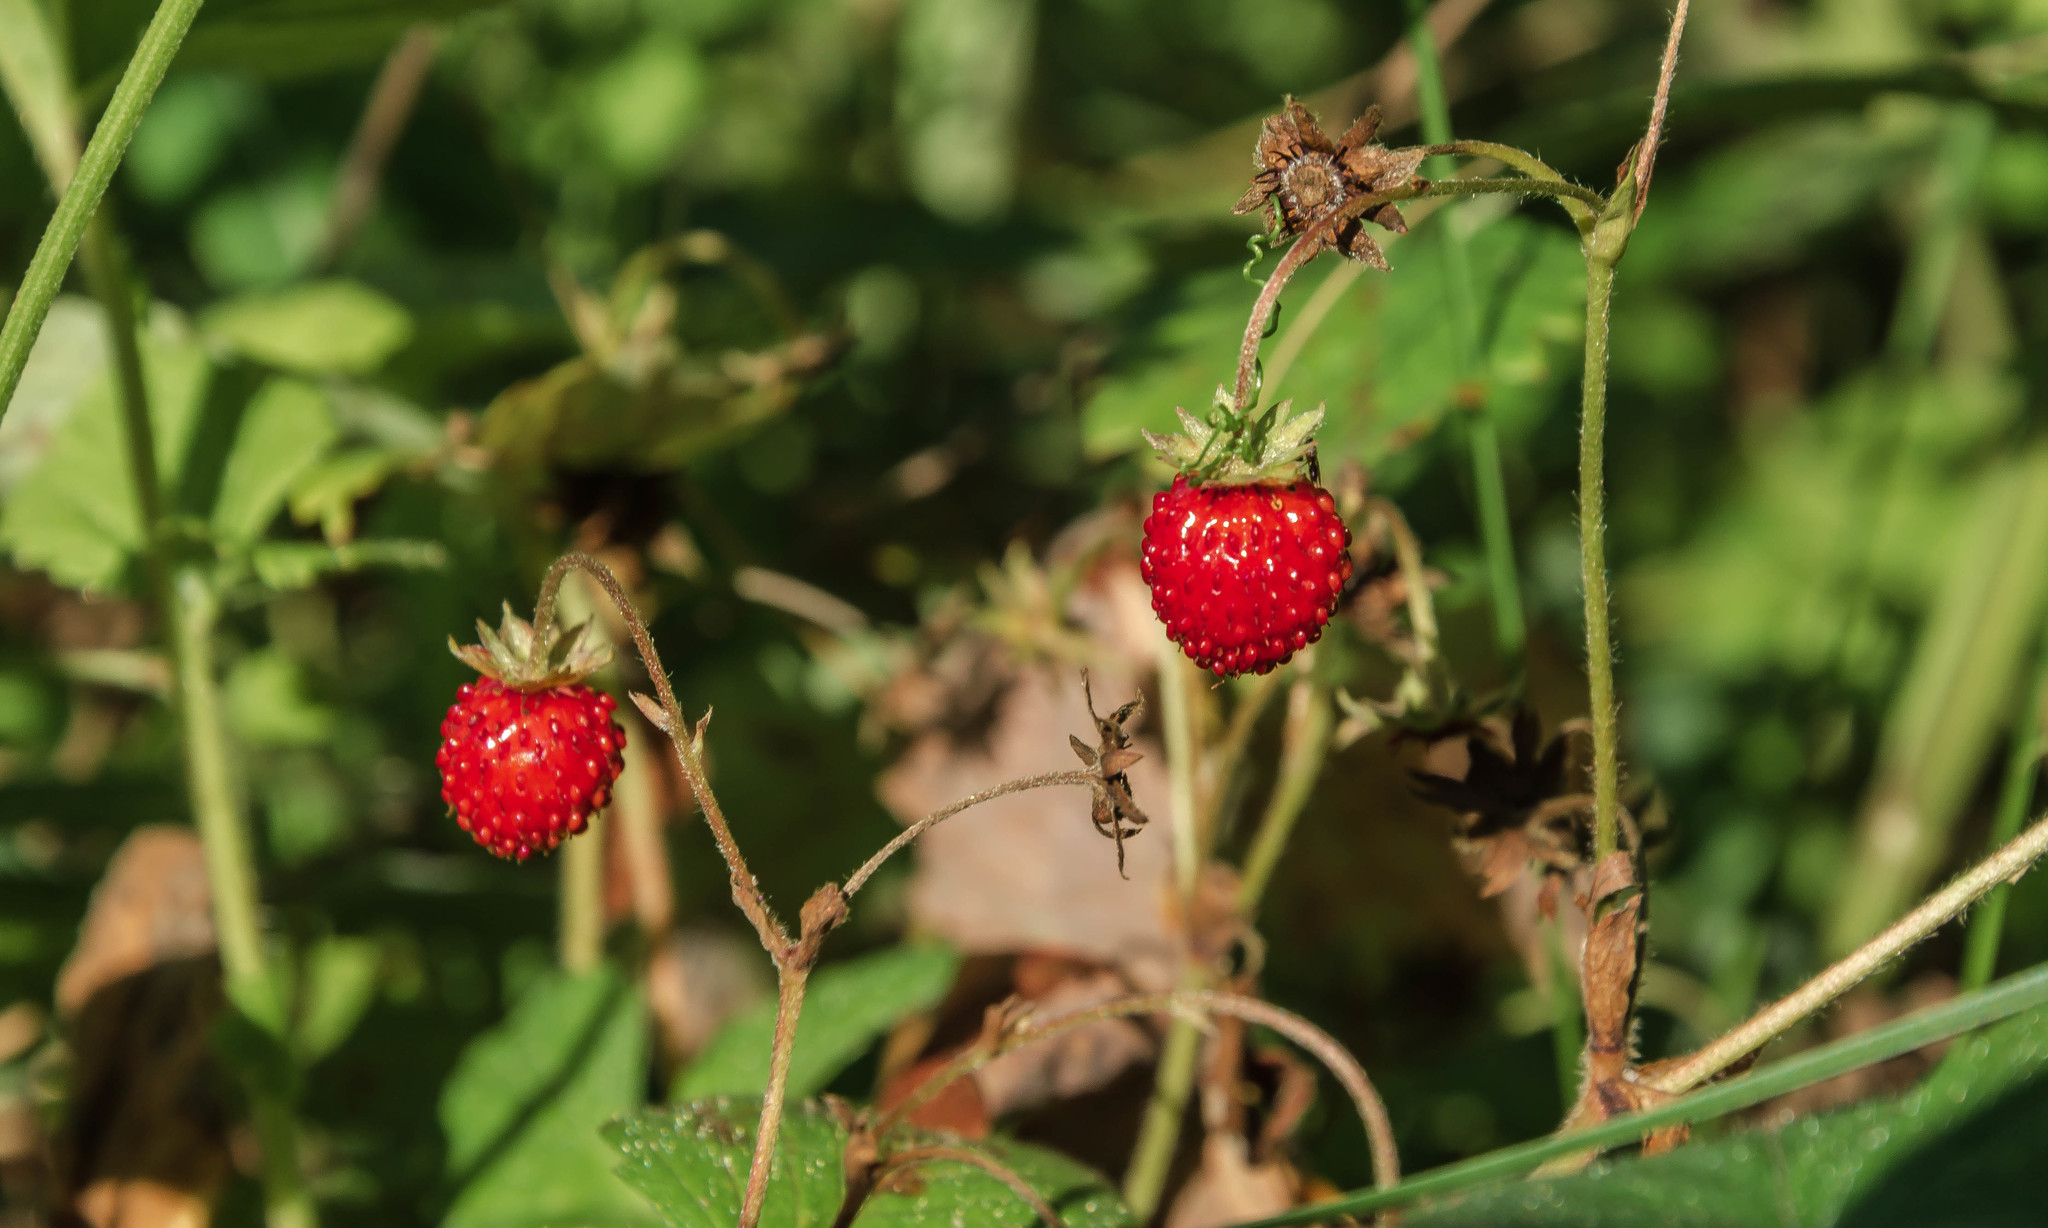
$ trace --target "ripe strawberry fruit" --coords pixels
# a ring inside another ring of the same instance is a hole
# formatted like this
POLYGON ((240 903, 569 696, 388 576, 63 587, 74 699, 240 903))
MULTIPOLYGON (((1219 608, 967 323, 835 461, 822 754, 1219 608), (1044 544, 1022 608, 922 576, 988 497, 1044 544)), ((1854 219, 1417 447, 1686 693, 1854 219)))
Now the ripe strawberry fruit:
POLYGON ((455 655, 485 676, 461 687, 441 726, 442 743, 436 757, 442 780, 442 795, 464 830, 494 855, 523 861, 535 852, 550 852, 568 837, 585 831, 592 816, 609 802, 612 786, 621 769, 625 732, 612 718, 616 701, 580 682, 609 658, 609 650, 584 626, 563 640, 552 632, 541 643, 530 624, 515 617, 508 608, 497 633, 479 622, 481 645, 450 646, 455 655))
POLYGON ((1322 410, 1290 421, 1285 403, 1251 427, 1211 427, 1181 410, 1185 436, 1147 436, 1162 455, 1183 467, 1168 490, 1157 494, 1143 528, 1141 572, 1151 589, 1153 608, 1168 632, 1190 658, 1221 677, 1268 672, 1320 637, 1351 574, 1350 535, 1329 493, 1300 475, 1309 438, 1322 418, 1322 410), (1204 481, 1190 483, 1190 470, 1204 481))

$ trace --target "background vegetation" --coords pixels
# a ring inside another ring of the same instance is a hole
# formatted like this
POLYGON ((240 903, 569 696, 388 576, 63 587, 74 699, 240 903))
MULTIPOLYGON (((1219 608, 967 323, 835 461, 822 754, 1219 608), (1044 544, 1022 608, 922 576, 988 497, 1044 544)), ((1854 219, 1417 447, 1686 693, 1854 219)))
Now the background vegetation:
MULTIPOLYGON (((928 809, 1015 774, 1070 766, 1084 664, 1109 705, 1148 693, 1137 798, 1157 817, 1179 813, 1158 738, 1157 637, 1133 565, 1139 507, 1162 480, 1138 438, 1228 379, 1254 288, 1239 273, 1253 221, 1232 216, 1261 118, 1292 92, 1336 129, 1377 100, 1392 144, 1421 143, 1407 9, 1372 0, 212 0, 143 120, 101 213, 133 285, 165 520, 152 539, 127 468, 105 301, 81 275, 56 302, 0 433, 0 1223, 256 1221, 266 1203, 244 1086, 266 1087, 298 1130, 310 1205, 329 1223, 656 1223, 595 1127, 644 1103, 759 1090, 766 965, 730 907, 725 872, 644 721, 602 863, 606 956, 558 924, 556 865, 495 863, 446 818, 432 767, 439 718, 465 674, 443 641, 531 593, 560 550, 602 555, 642 602, 686 709, 713 708, 711 772, 765 889, 786 911, 928 809), (213 652, 230 770, 218 805, 250 817, 279 1023, 260 1044, 216 1024, 213 932, 172 685, 176 625, 213 652)), ((1626 795, 1655 881, 1639 1040, 1648 1058, 1688 1051, 1840 956, 1984 849, 2008 770, 2028 790, 2048 561, 2048 8, 2032 0, 1821 0, 1699 7, 1655 185, 1617 283, 1608 463, 1626 795)), ((1583 274, 1563 215, 1492 199, 1413 213, 1383 275, 1323 257, 1292 289, 1266 364, 1269 388, 1328 406, 1323 473, 1399 505, 1436 572, 1445 696, 1523 695, 1547 733, 1584 714, 1575 474, 1583 274), (1527 647, 1490 590, 1470 450, 1478 422, 1499 435, 1527 647)), ((1576 1092, 1534 880, 1485 900, 1410 777, 1449 744, 1367 728, 1352 703, 1258 910, 1258 993, 1327 1027, 1379 1082, 1411 1171, 1546 1133, 1576 1092)), ((1170 834, 1137 835, 1126 885, 1075 792, 968 816, 878 880, 826 957, 856 970, 809 1088, 864 1100, 969 1035, 987 1002, 1152 982, 1197 927, 1166 908, 1170 834)), ((1641 127, 1669 14, 1640 0, 1443 0, 1431 11, 1458 134, 1518 144, 1603 191, 1641 127)), ((1076 1089, 1043 1072, 998 1115, 1007 1130, 1119 1177, 1152 1085, 1149 1029, 1076 1089)), ((154 11, 144 0, 5 0, 0 43, 40 17, 86 133, 154 11)), ((1282 770, 1292 679, 1198 694, 1209 739, 1251 711, 1243 771, 1200 781, 1221 850, 1239 861, 1282 770)), ((1397 599, 1355 609, 1314 653, 1315 703, 1390 694, 1415 643, 1397 599)), ((1279 1155, 1292 1199, 1370 1181, 1360 1129, 1329 1080, 1279 1155)), ((1950 930, 1794 1038, 1807 1045, 1953 994, 1964 941, 1950 930)), ((54 202, 28 116, 0 126, 0 294, 26 269, 54 202)), ((1799 1179, 1802 1223, 1915 1222, 1883 1173, 1919 1161, 1897 1148, 1858 1177, 1799 1179)), ((1912 1087, 1934 1060, 1925 1051, 1771 1105, 1766 1120, 1912 1087)), ((1998 968, 2048 959, 2048 889, 2013 892, 1998 968)), ((1971 1128, 2038 1155, 2039 1094, 2017 1094, 1971 1128)), ((1779 1223, 1701 1180, 1709 1224, 1779 1223)), ((1194 1109, 1167 1200, 1203 1171, 1194 1109)), ((1990 1177, 1931 1197, 1997 1196, 1990 1177)))

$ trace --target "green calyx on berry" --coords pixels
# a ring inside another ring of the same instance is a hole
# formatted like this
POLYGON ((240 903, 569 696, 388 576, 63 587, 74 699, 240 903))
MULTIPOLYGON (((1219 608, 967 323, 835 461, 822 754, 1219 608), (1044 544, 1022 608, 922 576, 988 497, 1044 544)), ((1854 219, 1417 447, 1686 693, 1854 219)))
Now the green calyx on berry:
POLYGON ((1144 437, 1160 456, 1195 484, 1246 484, 1289 481, 1306 473, 1314 446, 1314 435, 1326 417, 1322 405, 1308 413, 1292 416, 1292 400, 1278 403, 1257 414, 1232 409, 1230 393, 1219 386, 1214 406, 1205 421, 1181 407, 1176 408, 1184 433, 1167 435, 1144 430, 1144 437))
POLYGON ((480 644, 462 645, 449 637, 450 652, 467 665, 511 690, 533 692, 578 683, 610 662, 611 648, 588 621, 566 632, 551 626, 545 635, 537 635, 532 624, 516 616, 507 602, 499 628, 495 632, 480 619, 477 624, 480 644))

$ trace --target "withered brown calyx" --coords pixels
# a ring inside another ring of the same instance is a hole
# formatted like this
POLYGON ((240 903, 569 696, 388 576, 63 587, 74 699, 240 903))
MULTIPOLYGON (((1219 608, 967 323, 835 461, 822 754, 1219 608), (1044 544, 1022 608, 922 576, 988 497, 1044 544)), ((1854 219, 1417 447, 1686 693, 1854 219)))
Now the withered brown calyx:
POLYGON ((1410 773, 1416 792, 1424 800, 1459 814, 1456 841, 1482 879, 1482 896, 1503 893, 1532 861, 1546 875, 1569 876, 1587 860, 1589 839, 1583 819, 1591 804, 1590 795, 1572 788, 1583 767, 1572 763, 1569 738, 1562 734, 1545 742, 1536 716, 1525 707, 1515 711, 1503 746, 1495 741, 1495 731, 1478 724, 1464 735, 1470 762, 1463 780, 1421 771, 1410 773))
POLYGON ((1133 700, 1119 707, 1106 720, 1095 712, 1087 670, 1082 673, 1087 706, 1099 739, 1093 748, 1079 738, 1070 736, 1070 745, 1086 768, 1101 777, 1103 787, 1094 798, 1091 819, 1098 832, 1115 842, 1119 874, 1124 875, 1124 839, 1137 834, 1150 819, 1132 800, 1127 769, 1143 756, 1130 748, 1131 738, 1123 726, 1143 708, 1142 699, 1133 700))
MULTIPOLYGON (((1360 196, 1423 183, 1415 174, 1424 156, 1421 150, 1392 150, 1371 142, 1383 118, 1380 106, 1372 106, 1334 143, 1328 138, 1311 112, 1290 96, 1281 112, 1266 119, 1255 153, 1255 171, 1251 186, 1233 210, 1240 215, 1265 206, 1282 236, 1298 236, 1331 211, 1360 196)), ((1406 233, 1405 221, 1393 203, 1385 203, 1337 226, 1322 243, 1383 272, 1388 267, 1384 254, 1363 226, 1368 219, 1394 233, 1406 233)))

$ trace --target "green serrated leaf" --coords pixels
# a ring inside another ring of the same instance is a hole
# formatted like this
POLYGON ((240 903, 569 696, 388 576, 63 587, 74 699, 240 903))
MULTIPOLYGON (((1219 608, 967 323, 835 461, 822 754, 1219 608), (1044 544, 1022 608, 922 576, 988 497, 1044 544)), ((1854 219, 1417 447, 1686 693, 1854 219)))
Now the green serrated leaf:
POLYGON ((206 335, 255 362, 305 375, 364 375, 379 368, 410 339, 414 328, 409 313, 390 299, 354 281, 330 280, 242 296, 210 309, 201 319, 206 335))
MULTIPOLYGON (((754 1097, 720 1097, 666 1110, 649 1110, 608 1126, 605 1134, 625 1157, 618 1174, 658 1205, 671 1228, 729 1228, 736 1218, 751 1157, 760 1102, 754 1097)), ((771 1169, 761 1228, 828 1228, 845 1197, 842 1157, 847 1135, 820 1104, 808 1102, 789 1107, 771 1169)), ((1035 1213, 999 1180, 964 1162, 918 1165, 910 1192, 876 1194, 855 1221, 859 1228, 1025 1228, 1038 1222, 1035 1213)), ((984 1151, 1015 1172, 1052 1204, 1069 1228, 1126 1228, 1136 1222, 1099 1175, 1056 1154, 1001 1140, 974 1144, 904 1132, 898 1146, 937 1142, 984 1151)))
POLYGON ((281 510, 291 486, 331 445, 338 433, 327 398, 318 388, 297 379, 277 378, 265 382, 245 409, 225 466, 211 517, 212 532, 220 542, 244 545, 254 542, 281 510))
POLYGON ((1572 1178, 1499 1184, 1438 1207, 1423 1207, 1403 1218, 1413 1228, 1715 1228, 1868 1228, 1927 1224, 2020 1225, 2038 1222, 2040 1140, 2048 1130, 2048 1012, 2036 1010, 1962 1041, 1952 1058, 1918 1089, 1904 1097, 1685 1146, 1667 1155, 1607 1162, 1572 1178))
POLYGON ((451 1228, 578 1223, 619 1225, 659 1223, 651 1208, 611 1176, 616 1157, 598 1132, 605 1122, 640 1105, 649 1050, 645 1010, 636 986, 610 965, 580 977, 552 970, 523 995, 504 1022, 470 1043, 441 1093, 440 1120, 448 1141, 448 1170, 459 1191, 443 1222, 451 1228))
MULTIPOLYGON (((938 1003, 951 986, 960 958, 951 948, 937 946, 902 946, 850 961, 823 967, 813 975, 796 1036, 789 1078, 791 1099, 814 1096, 900 1018, 938 1003)), ((725 1094, 759 1094, 766 1086, 775 1004, 766 1002, 732 1020, 677 1080, 672 1095, 679 1101, 725 1094)))

